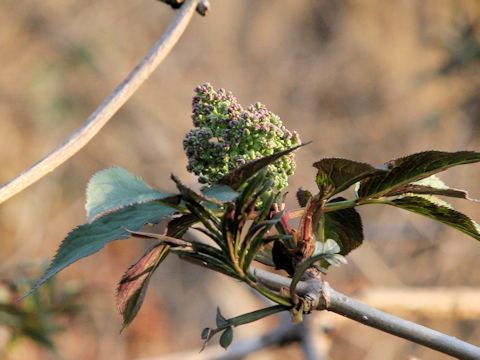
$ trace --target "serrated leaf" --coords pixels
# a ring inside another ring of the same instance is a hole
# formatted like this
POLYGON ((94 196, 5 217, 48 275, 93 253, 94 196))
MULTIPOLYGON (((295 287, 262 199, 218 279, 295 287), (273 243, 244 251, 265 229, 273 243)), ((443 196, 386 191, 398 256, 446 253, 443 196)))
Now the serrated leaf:
POLYGON ((386 199, 382 201, 382 203, 391 205, 417 213, 435 220, 450 226, 480 241, 480 226, 474 221, 464 214, 457 211, 448 206, 440 205, 431 200, 420 196, 406 196, 396 199, 386 199))
POLYGON ((377 169, 368 164, 340 158, 326 158, 314 163, 313 166, 318 169, 316 180, 319 189, 326 191, 326 196, 328 197, 345 190, 355 183, 374 174, 380 174, 384 172, 384 170, 377 169))
POLYGON ((220 345, 225 349, 227 349, 233 341, 233 329, 232 327, 228 327, 222 334, 219 341, 220 345))
POLYGON ((454 166, 478 162, 480 161, 480 153, 471 151, 448 152, 434 151, 425 151, 394 160, 390 161, 386 165, 388 171, 384 173, 375 174, 362 181, 357 193, 360 198, 371 197, 379 197, 395 189, 405 185, 428 177, 454 166))
POLYGON ((126 207, 114 212, 101 217, 91 223, 81 225, 71 231, 61 244, 49 267, 44 274, 33 287, 25 296, 36 290, 40 286, 57 273, 73 263, 100 250, 111 241, 128 238, 130 234, 126 229, 137 231, 146 223, 158 223, 164 218, 173 214, 176 210, 159 203, 153 202, 143 204, 138 204, 126 207))
POLYGON ((128 326, 134 319, 142 305, 148 286, 149 281, 154 272, 169 253, 169 246, 165 245, 157 244, 146 252, 137 262, 128 269, 122 277, 119 283, 116 296, 117 304, 120 313, 123 317, 123 323, 122 330, 128 326))
POLYGON ((213 199, 220 202, 231 202, 235 200, 240 194, 227 185, 215 184, 214 185, 207 187, 202 188, 201 191, 207 198, 213 199))
POLYGON ((116 167, 103 170, 95 174, 90 180, 87 187, 86 196, 86 209, 88 222, 91 222, 97 218, 104 215, 109 212, 117 210, 130 205, 149 202, 155 200, 159 200, 174 196, 174 194, 164 193, 156 190, 147 185, 143 180, 133 175, 123 168, 116 167))
POLYGON ((227 174, 221 178, 218 182, 220 184, 227 185, 236 190, 247 180, 260 170, 273 163, 277 160, 283 156, 287 155, 292 152, 303 146, 307 145, 309 143, 304 143, 306 144, 301 144, 286 150, 281 151, 268 156, 264 157, 248 162, 227 174))
MULTIPOLYGON (((361 245, 364 239, 362 221, 358 212, 353 208, 348 208, 335 211, 324 213, 325 225, 325 237, 328 239, 333 239, 340 247, 342 251, 338 252, 342 255, 346 255, 354 249, 361 245)), ((342 197, 338 197, 328 202, 330 203, 346 200, 346 199, 342 197)))

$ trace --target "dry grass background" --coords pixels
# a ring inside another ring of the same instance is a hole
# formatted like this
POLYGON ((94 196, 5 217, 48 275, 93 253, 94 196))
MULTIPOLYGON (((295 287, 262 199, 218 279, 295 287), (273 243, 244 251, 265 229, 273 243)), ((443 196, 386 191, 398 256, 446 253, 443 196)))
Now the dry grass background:
MULTIPOLYGON (((84 189, 90 176, 102 167, 123 166, 161 189, 174 190, 168 176, 173 172, 195 187, 195 179, 186 172, 181 140, 190 126, 190 105, 193 87, 206 81, 233 91, 244 105, 260 100, 282 117, 287 126, 314 143, 297 153, 298 170, 291 181, 291 192, 300 186, 314 188, 312 162, 325 156, 339 156, 377 164, 405 154, 428 149, 449 150, 468 149, 479 150, 478 128, 480 112, 474 96, 480 86, 480 66, 471 65, 441 77, 436 70, 449 59, 445 47, 460 47, 458 32, 462 24, 480 20, 479 1, 439 0, 386 2, 382 0, 295 1, 213 0, 211 12, 206 18, 196 17, 176 48, 150 79, 131 100, 83 151, 50 175, 0 207, 0 271, 8 271, 23 263, 43 264, 69 230, 84 221, 84 189), (470 108, 461 108, 470 99, 470 108)), ((152 0, 98 1, 48 0, 0 0, 0 182, 5 182, 47 153, 71 133, 124 77, 162 33, 173 11, 152 0)), ((61 274, 60 281, 76 281, 88 290, 85 315, 70 324, 56 339, 64 359, 129 359, 200 348, 199 333, 203 326, 212 324, 217 304, 229 317, 262 305, 260 301, 232 281, 171 258, 157 272, 143 309, 132 326, 120 336, 120 317, 116 314, 113 297, 115 285, 123 270, 141 254, 146 244, 138 241, 118 241, 95 256, 79 262, 61 274)), ((373 286, 479 286, 480 245, 468 236, 396 209, 374 207, 361 209, 365 221, 366 245, 353 253, 348 265, 333 270, 327 277, 334 287, 349 294, 373 286)), ((330 359, 404 359, 410 356, 425 359, 447 359, 440 354, 353 323, 333 332, 330 359)), ((422 318, 420 322, 472 342, 480 343, 479 321, 444 321, 422 318)), ((479 165, 453 169, 441 177, 453 186, 470 189, 472 197, 480 198, 479 165)), ((7 359, 47 359, 51 356, 28 342, 20 343, 7 359)), ((255 354, 251 359, 302 358, 299 348, 291 346, 286 349, 255 354)), ((238 329, 237 338, 258 334, 269 329, 269 321, 238 329)), ((454 202, 463 211, 480 220, 479 204, 454 202)))

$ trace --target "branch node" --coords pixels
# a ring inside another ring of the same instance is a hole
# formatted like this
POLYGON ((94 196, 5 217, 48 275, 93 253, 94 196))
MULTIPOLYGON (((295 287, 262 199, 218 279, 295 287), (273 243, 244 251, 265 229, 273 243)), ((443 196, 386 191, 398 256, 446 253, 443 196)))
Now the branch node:
POLYGON ((321 288, 321 291, 318 298, 318 302, 317 309, 320 310, 327 310, 330 308, 331 304, 331 288, 328 282, 324 281, 323 280, 321 288))

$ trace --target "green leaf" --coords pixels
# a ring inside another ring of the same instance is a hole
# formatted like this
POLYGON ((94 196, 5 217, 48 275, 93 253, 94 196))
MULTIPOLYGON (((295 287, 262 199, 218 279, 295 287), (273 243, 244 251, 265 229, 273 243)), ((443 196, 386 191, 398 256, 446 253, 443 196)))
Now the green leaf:
POLYGON ((389 192, 384 196, 394 196, 406 194, 412 194, 435 195, 445 196, 457 198, 467 199, 468 200, 475 201, 477 200, 470 199, 467 192, 463 190, 451 188, 444 183, 441 179, 434 175, 416 182, 410 183, 389 192))
MULTIPOLYGON (((354 208, 346 208, 340 210, 324 213, 325 225, 325 238, 334 240, 341 248, 340 254, 345 255, 362 244, 364 238, 362 222, 360 215, 354 208)), ((345 198, 338 197, 328 202, 333 203, 345 200, 345 198)))
POLYGON ((219 307, 217 307, 216 318, 216 326, 220 328, 223 327, 228 326, 229 324, 228 320, 222 315, 219 307))
POLYGON ((296 288, 298 284, 301 280, 305 272, 317 262, 323 260, 326 254, 321 253, 307 258, 298 265, 295 269, 290 286, 290 293, 292 296, 293 299, 296 293, 296 288))
POLYGON ((213 199, 223 203, 224 202, 232 202, 237 198, 239 194, 229 186, 225 185, 218 184, 214 184, 214 185, 207 187, 202 188, 201 191, 207 198, 213 199))
POLYGON ((290 308, 282 305, 275 305, 270 307, 269 307, 258 310, 251 312, 232 318, 228 319, 228 322, 233 326, 238 326, 253 322, 269 316, 279 312, 285 311, 290 308))
POLYGON ((391 205, 410 211, 417 213, 435 220, 450 226, 480 241, 480 226, 475 222, 464 214, 457 211, 448 206, 445 206, 443 201, 436 202, 436 200, 441 200, 432 196, 428 198, 419 196, 407 196, 395 199, 385 199, 377 202, 391 205))
POLYGON ((268 156, 257 159, 249 162, 241 166, 222 177, 218 182, 219 184, 228 185, 235 190, 239 188, 242 184, 260 170, 273 163, 277 160, 283 156, 287 155, 292 152, 303 146, 307 145, 309 143, 304 143, 306 144, 301 144, 286 150, 281 151, 268 156))
POLYGON ((123 323, 122 330, 126 328, 134 319, 142 305, 148 286, 149 281, 154 272, 169 253, 169 246, 160 244, 157 244, 150 249, 133 265, 127 270, 120 280, 116 296, 118 309, 123 318, 123 323))
POLYGON ((88 222, 91 222, 97 218, 102 216, 109 212, 115 211, 127 206, 135 204, 144 203, 155 200, 159 200, 174 196, 174 194, 162 193, 150 187, 138 177, 133 175, 123 168, 116 167, 103 170, 95 174, 88 183, 86 194, 86 209, 88 222))
POLYGON ((177 238, 181 238, 185 234, 188 229, 199 221, 195 215, 189 214, 184 214, 169 221, 168 226, 167 235, 173 237, 177 238))
POLYGON ((375 174, 362 181, 357 192, 358 197, 362 198, 369 197, 378 197, 404 185, 423 179, 454 166, 478 162, 480 161, 480 153, 471 151, 448 152, 434 151, 425 151, 391 161, 386 164, 387 172, 375 174))
POLYGON ((211 337, 212 329, 207 327, 208 328, 204 328, 201 333, 201 339, 204 340, 209 340, 211 337))
POLYGON ((374 174, 381 174, 385 172, 384 170, 377 169, 370 165, 346 159, 334 158, 326 158, 314 163, 313 166, 318 170, 316 178, 316 182, 320 190, 326 191, 325 197, 328 197, 345 190, 357 182, 374 174))
POLYGON ((103 216, 92 222, 79 226, 70 232, 61 244, 49 267, 44 274, 33 287, 25 296, 31 293, 57 273, 73 263, 100 250, 109 242, 130 237, 130 233, 127 229, 137 231, 146 223, 158 223, 164 218, 173 214, 176 210, 156 202, 128 206, 117 211, 103 216))
POLYGON ((232 327, 228 327, 222 334, 219 341, 220 345, 225 349, 227 349, 230 344, 232 343, 233 339, 233 329, 232 327))
POLYGON ((286 311, 291 308, 286 306, 280 305, 276 305, 270 307, 258 310, 235 317, 234 318, 226 319, 222 316, 220 322, 225 324, 218 326, 219 321, 218 317, 219 311, 217 307, 217 328, 204 328, 201 333, 201 338, 204 342, 201 351, 204 349, 210 339, 217 333, 224 330, 232 329, 232 334, 226 333, 228 334, 223 333, 220 339, 220 343, 224 348, 228 347, 233 339, 233 328, 242 325, 256 321, 279 312, 286 311))

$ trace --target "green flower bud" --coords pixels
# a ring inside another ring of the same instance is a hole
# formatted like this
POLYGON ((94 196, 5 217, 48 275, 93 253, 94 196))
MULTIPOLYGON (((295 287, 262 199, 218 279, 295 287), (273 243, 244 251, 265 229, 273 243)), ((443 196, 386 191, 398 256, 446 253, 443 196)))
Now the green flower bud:
MULTIPOLYGON (((186 136, 182 143, 188 158, 187 170, 199 176, 199 182, 207 184, 215 183, 224 175, 249 161, 281 151, 300 144, 298 133, 287 130, 278 116, 269 111, 263 104, 257 103, 244 109, 232 94, 222 89, 216 91, 209 83, 196 87, 192 105, 192 118, 194 127, 186 136)), ((295 168, 292 153, 268 166, 269 175, 278 190, 287 186, 288 176, 292 174, 295 168)))

